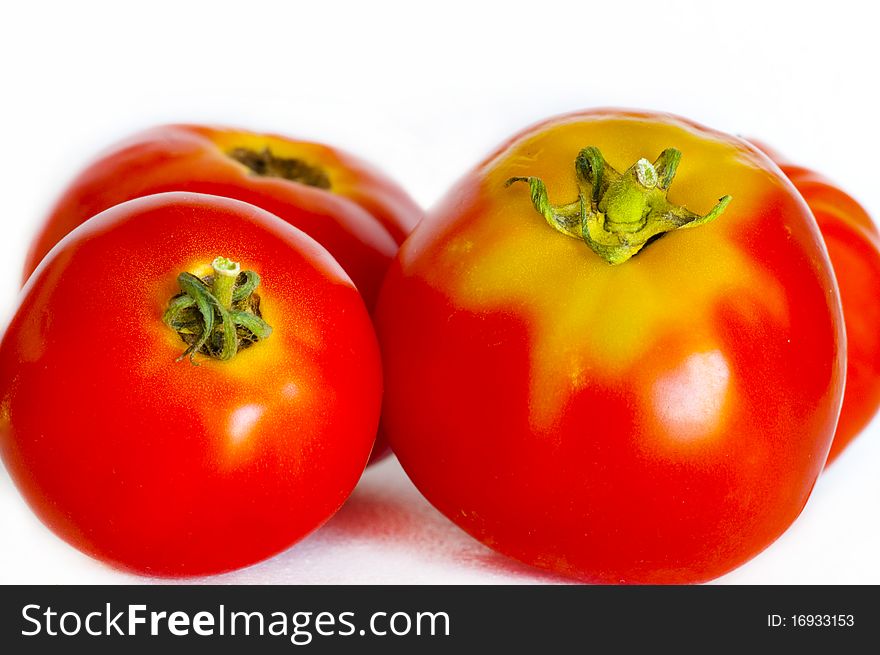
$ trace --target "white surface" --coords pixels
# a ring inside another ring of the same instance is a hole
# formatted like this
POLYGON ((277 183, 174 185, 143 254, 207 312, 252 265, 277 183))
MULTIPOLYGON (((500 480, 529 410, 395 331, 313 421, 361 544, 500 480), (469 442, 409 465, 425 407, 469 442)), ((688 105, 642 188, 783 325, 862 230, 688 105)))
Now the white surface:
MULTIPOLYGON (((0 277, 0 314, 6 318, 14 307, 20 266, 38 221, 67 180, 96 151, 139 128, 170 121, 217 122, 336 143, 379 164, 429 207, 464 170, 510 133, 549 115, 583 107, 617 105, 672 111, 729 132, 758 136, 796 160, 838 180, 878 218, 880 193, 874 161, 880 146, 877 130, 876 9, 866 2, 805 3, 610 2, 530 2, 359 3, 215 2, 95 3, 3 3, 0 18, 0 118, 4 127, 0 174, 3 234, 0 253, 9 273, 0 277)), ((300 583, 367 582, 538 582, 555 580, 499 557, 464 535, 423 501, 393 460, 369 472, 347 506, 318 533, 272 561, 210 581, 300 583)), ((877 421, 821 479, 802 517, 776 544, 720 582, 745 583, 880 583, 880 522, 876 521, 880 491, 880 425, 877 421)), ((91 561, 55 538, 30 515, 3 471, 0 475, 0 582, 128 582, 137 580, 91 561)))

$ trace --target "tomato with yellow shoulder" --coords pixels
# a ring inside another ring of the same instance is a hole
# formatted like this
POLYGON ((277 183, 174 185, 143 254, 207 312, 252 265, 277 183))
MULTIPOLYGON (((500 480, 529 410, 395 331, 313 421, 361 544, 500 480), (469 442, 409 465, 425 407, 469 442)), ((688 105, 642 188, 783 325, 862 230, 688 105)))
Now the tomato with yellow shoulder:
POLYGON ((754 556, 779 536, 801 512, 827 456, 840 409, 845 373, 845 337, 837 287, 817 223, 793 186, 764 155, 743 141, 666 114, 598 109, 556 118, 518 133, 463 177, 406 240, 385 280, 376 313, 386 378, 383 419, 391 444, 411 479, 433 504, 465 530, 494 549, 528 563, 588 581, 649 583, 692 582, 714 579, 754 556))

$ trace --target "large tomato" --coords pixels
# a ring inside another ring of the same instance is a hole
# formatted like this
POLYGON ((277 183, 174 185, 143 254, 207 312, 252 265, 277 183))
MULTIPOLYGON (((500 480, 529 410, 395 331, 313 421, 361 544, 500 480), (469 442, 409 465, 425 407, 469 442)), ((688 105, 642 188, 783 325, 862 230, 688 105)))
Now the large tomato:
POLYGON ((27 502, 50 529, 87 554, 124 568, 148 574, 179 575, 213 573, 253 563, 289 546, 325 522, 350 494, 366 464, 375 435, 381 399, 381 369, 375 334, 361 297, 338 263, 315 241, 266 211, 235 200, 199 194, 165 193, 127 202, 106 211, 72 232, 44 260, 26 284, 20 305, 0 345, 0 454, 27 502))
MULTIPOLYGON (((373 306, 387 268, 401 243, 422 216, 422 211, 401 187, 367 163, 339 149, 321 144, 239 130, 191 125, 166 125, 143 131, 108 149, 89 165, 67 187, 41 227, 27 257, 24 272, 25 281, 46 254, 67 233, 96 214, 126 200, 160 192, 185 191, 213 194, 242 200, 268 210, 315 238, 335 257, 359 288, 369 309, 373 306)), ((377 461, 389 452, 384 437, 380 431, 371 461, 377 461)))
POLYGON ((25 280, 55 243, 81 223, 100 212, 126 200, 166 191, 191 191, 235 198, 262 207, 306 232, 324 246, 339 261, 372 307, 385 271, 398 246, 421 217, 421 211, 403 189, 367 163, 343 151, 322 144, 293 140, 282 136, 195 125, 166 125, 143 131, 108 149, 90 164, 68 186, 41 227, 27 257, 24 274, 25 280))
POLYGON ((847 342, 847 369, 845 393, 839 422, 827 463, 831 463, 868 423, 880 407, 880 300, 880 233, 864 208, 852 197, 820 174, 792 163, 763 144, 749 139, 775 161, 805 199, 817 221, 828 250, 840 291, 846 326, 847 342))
POLYGON ((392 445, 408 475, 429 500, 448 517, 485 544, 522 561, 588 581, 642 583, 696 582, 711 579, 748 560, 778 537, 800 513, 826 460, 840 409, 845 373, 845 336, 836 282, 816 223, 799 194, 766 157, 745 142, 668 115, 598 109, 554 119, 516 135, 464 177, 414 231, 388 272, 375 314, 387 379, 383 418, 392 445))

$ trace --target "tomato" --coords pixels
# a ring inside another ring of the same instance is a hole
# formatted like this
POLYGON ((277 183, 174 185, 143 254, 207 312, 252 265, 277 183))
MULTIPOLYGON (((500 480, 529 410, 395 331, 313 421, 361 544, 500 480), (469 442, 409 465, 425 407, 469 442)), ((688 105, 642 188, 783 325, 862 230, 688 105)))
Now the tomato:
POLYGON ((382 349, 386 388, 382 417, 392 446, 411 480, 441 512, 486 545, 521 561, 587 581, 614 583, 686 583, 711 580, 753 557, 781 534, 799 515, 826 460, 840 409, 845 373, 845 337, 838 291, 816 222, 799 194, 766 157, 743 141, 666 114, 596 109, 553 119, 517 134, 464 176, 404 243, 385 280, 375 314, 382 349))
MULTIPOLYGON (((327 248, 351 277, 372 309, 384 274, 399 246, 423 213, 402 188, 368 164, 347 153, 325 145, 247 131, 191 125, 165 125, 141 132, 107 150, 81 172, 62 194, 39 231, 25 261, 25 281, 49 250, 72 229, 105 209, 134 198, 165 191, 191 191, 236 198, 268 210, 309 234, 327 248)), ((390 452, 381 432, 371 461, 379 460, 390 452)))
POLYGON ((830 464, 870 421, 880 406, 880 284, 880 233, 864 208, 852 197, 818 173, 790 162, 763 144, 749 139, 776 162, 805 199, 817 221, 828 250, 839 287, 845 320, 847 339, 847 372, 844 398, 839 422, 826 465, 830 464))
POLYGON ((139 573, 176 576, 214 573, 250 564, 285 549, 327 521, 349 495, 367 463, 377 426, 381 399, 381 369, 375 334, 361 296, 337 262, 315 241, 265 210, 231 199, 192 193, 165 193, 115 205, 72 232, 44 260, 27 282, 17 311, 0 344, 0 453, 15 483, 40 519, 63 539, 93 557, 139 573))
POLYGON ((83 170, 62 194, 39 231, 25 262, 24 281, 49 250, 72 229, 105 209, 134 198, 166 191, 190 191, 236 198, 268 210, 306 232, 329 250, 353 279, 371 308, 387 267, 398 246, 421 217, 421 211, 403 189, 367 163, 334 147, 274 135, 195 125, 166 125, 143 131, 108 149, 83 170))

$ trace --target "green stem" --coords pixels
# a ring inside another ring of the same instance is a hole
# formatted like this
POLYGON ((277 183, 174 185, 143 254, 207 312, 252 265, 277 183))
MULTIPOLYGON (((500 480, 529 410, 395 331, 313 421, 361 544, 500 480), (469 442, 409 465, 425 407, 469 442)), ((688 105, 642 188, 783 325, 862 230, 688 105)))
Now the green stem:
POLYGON ((224 257, 217 257, 212 263, 212 267, 214 274, 212 286, 212 293, 224 308, 229 309, 232 307, 234 286, 240 272, 240 264, 224 257))
POLYGON ((605 161, 598 148, 592 146, 582 149, 574 162, 578 188, 578 200, 564 205, 551 205, 546 188, 540 177, 516 177, 508 180, 507 185, 517 182, 528 182, 533 206, 551 226, 568 236, 584 240, 592 250, 612 265, 623 263, 637 253, 652 239, 669 231, 706 224, 721 215, 731 200, 730 196, 723 196, 713 209, 703 216, 690 212, 686 208, 669 203, 666 196, 681 160, 681 152, 674 148, 665 149, 653 163, 641 158, 621 174, 605 161))
POLYGON ((197 353, 220 360, 231 360, 239 351, 270 336, 273 330, 261 317, 259 296, 254 292, 261 280, 254 271, 241 271, 239 264, 223 257, 218 257, 212 263, 213 275, 203 280, 187 272, 180 273, 177 280, 182 292, 171 299, 163 315, 163 321, 176 332, 188 346, 178 359, 189 357, 192 362, 197 353))

